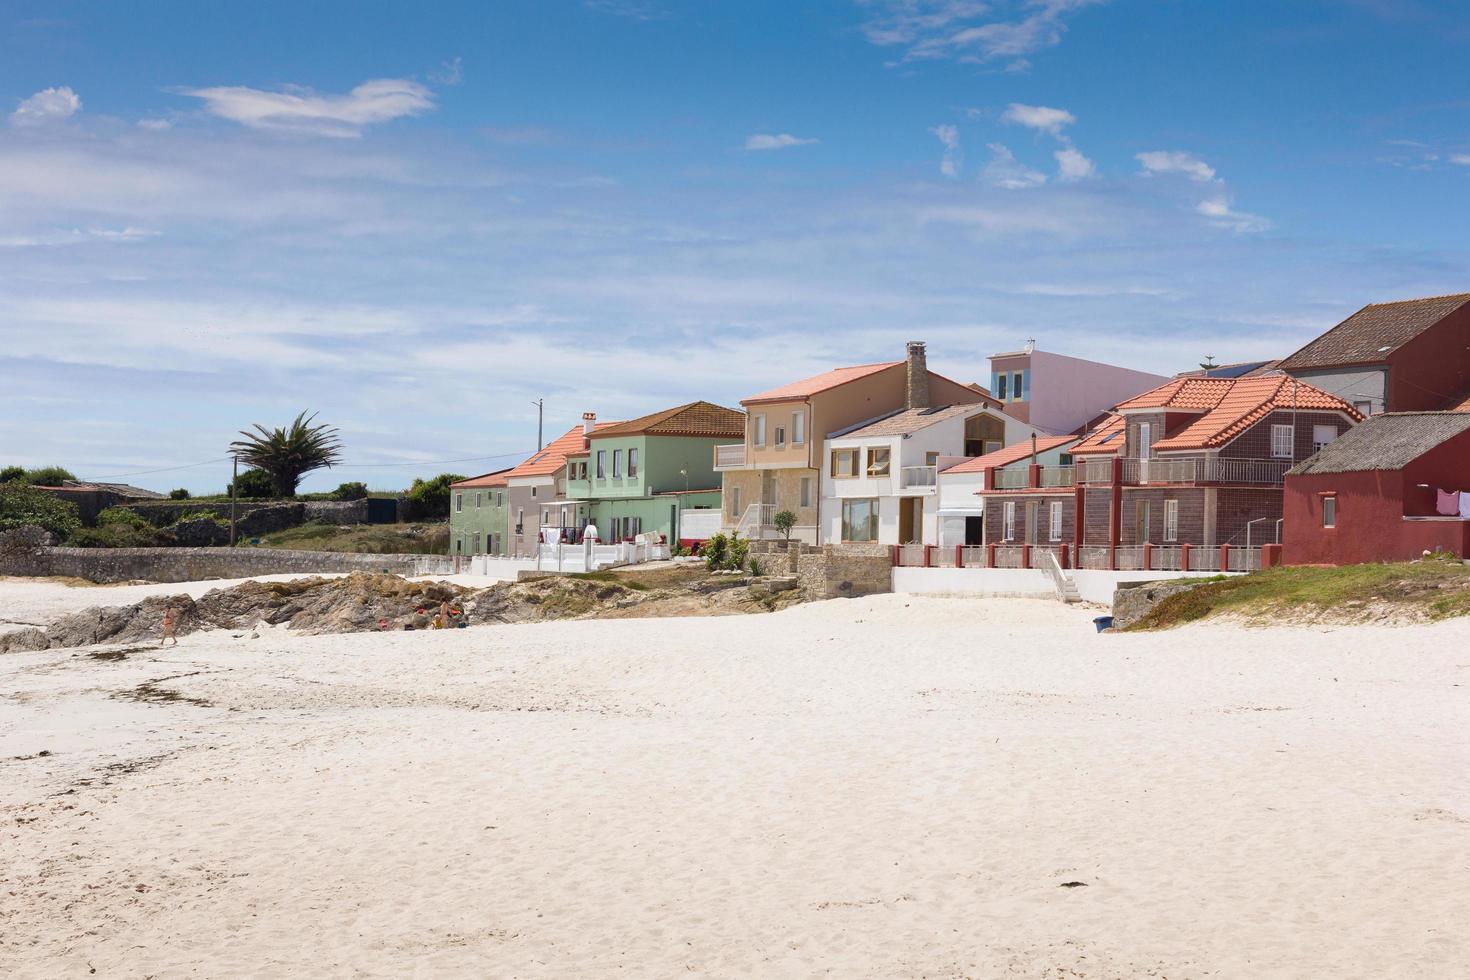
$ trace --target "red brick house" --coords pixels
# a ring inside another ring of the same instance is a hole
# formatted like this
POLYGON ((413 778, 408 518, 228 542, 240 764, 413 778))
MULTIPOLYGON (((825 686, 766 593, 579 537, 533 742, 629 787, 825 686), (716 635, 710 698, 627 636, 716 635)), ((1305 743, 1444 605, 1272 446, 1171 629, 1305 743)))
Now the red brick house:
POLYGON ((1470 506, 1449 515, 1440 511, 1440 493, 1470 491, 1470 412, 1435 412, 1427 413, 1391 413, 1373 417, 1289 472, 1285 482, 1285 527, 1283 555, 1284 563, 1335 565, 1415 559, 1428 551, 1449 551, 1465 559, 1470 556, 1470 506))
POLYGON ((1451 409, 1470 398, 1470 293, 1368 305, 1280 362, 1278 369, 1349 402, 1365 415, 1383 412, 1433 411, 1451 409))
MULTIPOLYGON (((1055 550, 1080 567, 1138 569, 1247 569, 1259 566, 1259 545, 1277 541, 1286 472, 1361 421, 1363 416, 1345 401, 1285 375, 1233 379, 1189 377, 1174 380, 1117 405, 1113 416, 1070 448, 1072 466, 1029 466, 1027 459, 987 470, 984 490, 987 542, 1005 548, 1055 550), (1024 530, 997 538, 988 532, 1017 527, 1025 514, 1024 530)), ((1024 568, 1029 554, 1001 553, 995 562, 1024 568)))

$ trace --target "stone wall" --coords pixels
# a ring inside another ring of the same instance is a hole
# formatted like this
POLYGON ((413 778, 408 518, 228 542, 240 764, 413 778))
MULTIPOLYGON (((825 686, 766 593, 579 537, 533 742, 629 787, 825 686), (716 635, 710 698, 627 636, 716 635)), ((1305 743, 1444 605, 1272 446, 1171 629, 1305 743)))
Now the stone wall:
POLYGON ((804 547, 798 555, 796 572, 799 585, 810 599, 824 599, 892 592, 892 565, 890 548, 884 545, 849 545, 825 545, 818 548, 804 547))
MULTIPOLYGON (((256 534, 298 526, 302 523, 315 520, 342 525, 362 524, 368 521, 368 502, 364 499, 352 501, 237 501, 235 507, 242 533, 256 534), (269 513, 273 517, 248 519, 261 512, 269 513)), ((227 520, 231 506, 229 502, 162 501, 128 504, 128 508, 138 513, 156 527, 166 527, 183 518, 201 514, 214 514, 227 520)))
POLYGON ((178 582, 225 578, 243 578, 268 574, 306 574, 362 571, 410 574, 417 559, 427 556, 442 560, 443 556, 378 555, 248 548, 142 548, 108 549, 44 547, 8 553, 0 548, 0 574, 20 576, 69 576, 100 583, 140 580, 159 582, 178 582))

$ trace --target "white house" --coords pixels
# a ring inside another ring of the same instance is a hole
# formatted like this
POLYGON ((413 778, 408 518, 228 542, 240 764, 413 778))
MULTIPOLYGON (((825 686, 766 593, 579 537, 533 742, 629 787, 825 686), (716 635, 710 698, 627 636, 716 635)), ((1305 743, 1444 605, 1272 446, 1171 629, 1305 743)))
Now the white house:
POLYGON ((874 542, 884 544, 937 544, 937 493, 940 468, 968 457, 980 456, 1014 442, 1028 440, 1035 429, 986 403, 902 409, 830 434, 824 443, 824 475, 819 519, 822 543, 874 542))
POLYGON ((1033 443, 1029 433, 1026 437, 982 456, 957 461, 942 468, 938 476, 938 526, 936 539, 925 541, 948 548, 958 545, 977 546, 1007 539, 1004 529, 999 527, 986 531, 985 486, 985 470, 992 468, 998 469, 997 477, 1003 484, 1009 476, 1024 478, 1033 459, 1043 467, 1053 467, 1071 462, 1069 453, 1083 438, 1075 435, 1053 436, 1039 434, 1033 443))

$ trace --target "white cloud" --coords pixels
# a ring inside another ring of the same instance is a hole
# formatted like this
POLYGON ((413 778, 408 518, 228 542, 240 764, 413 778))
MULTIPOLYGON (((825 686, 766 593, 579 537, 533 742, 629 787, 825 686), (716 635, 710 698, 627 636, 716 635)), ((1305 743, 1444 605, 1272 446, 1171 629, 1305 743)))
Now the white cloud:
POLYGON ((139 120, 136 125, 140 128, 152 131, 163 131, 172 128, 172 122, 166 119, 152 118, 148 118, 139 120))
POLYGON ((1067 182, 1082 180, 1095 176, 1096 170, 1095 164, 1078 150, 1069 146, 1061 150, 1055 152, 1054 156, 1058 163, 1058 179, 1067 182))
POLYGON ((453 86, 461 84, 463 80, 462 58, 458 56, 449 61, 442 62, 439 70, 430 74, 429 79, 436 84, 448 86, 453 86))
POLYGON ((1076 117, 1066 110, 1042 106, 1034 106, 1017 103, 1011 103, 1001 117, 1002 121, 1021 125, 1060 137, 1061 129, 1076 122, 1076 117))
POLYGON ((357 137, 365 126, 421 113, 433 107, 432 93, 425 86, 407 79, 374 79, 360 84, 345 95, 319 95, 308 89, 293 86, 284 91, 272 92, 241 86, 232 86, 185 90, 183 94, 202 99, 211 113, 252 128, 286 130, 338 137, 357 137))
POLYGON ((1454 154, 1449 157, 1451 163, 1464 166, 1470 166, 1470 154, 1454 154))
POLYGON ((1221 195, 1204 200, 1197 205, 1198 213, 1209 218, 1214 226, 1244 233, 1264 231, 1271 227, 1271 222, 1262 216, 1233 210, 1227 197, 1221 195))
POLYGON ((1217 171, 1202 160, 1186 152, 1170 151, 1149 151, 1136 154, 1136 158, 1144 168, 1142 174, 1146 176, 1169 174, 1182 174, 1197 182, 1208 182, 1215 179, 1217 171))
POLYGON ((16 110, 12 112, 9 118, 12 125, 19 126, 40 125, 51 121, 69 118, 81 109, 81 100, 71 88, 64 86, 44 89, 21 101, 16 110))
POLYGON ((906 46, 904 60, 951 58, 971 62, 1013 59, 1007 70, 1026 71, 1030 66, 1023 56, 1059 44, 1066 29, 1065 16, 1083 8, 1107 2, 1102 0, 929 0, 861 0, 874 14, 862 29, 871 43, 883 46, 906 46))
POLYGON ((1039 186, 1045 183, 1047 179, 1045 175, 1027 167, 1018 160, 1006 145, 991 142, 988 146, 992 153, 992 159, 982 172, 982 179, 993 185, 1008 189, 1023 189, 1039 186))
POLYGON ((960 162, 959 133, 957 127, 951 124, 943 124, 930 128, 929 132, 937 137, 944 146, 944 151, 940 166, 940 173, 946 177, 953 178, 958 176, 960 162))
POLYGON ((801 138, 785 133, 779 134, 754 134, 748 137, 744 145, 745 150, 773 150, 796 146, 816 144, 818 140, 814 138, 801 138))

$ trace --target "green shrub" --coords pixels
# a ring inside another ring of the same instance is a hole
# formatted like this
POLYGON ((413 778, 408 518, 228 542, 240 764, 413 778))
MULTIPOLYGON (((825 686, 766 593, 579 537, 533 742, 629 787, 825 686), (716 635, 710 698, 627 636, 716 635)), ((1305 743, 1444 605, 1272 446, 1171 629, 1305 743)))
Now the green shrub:
POLYGON ((442 473, 426 481, 416 477, 406 495, 407 499, 406 518, 411 521, 447 520, 449 516, 451 495, 449 487, 452 483, 463 481, 468 478, 459 474, 442 473))
POLYGON ((734 570, 743 570, 747 565, 749 558, 749 540, 741 538, 737 532, 732 531, 729 544, 729 552, 725 567, 734 570))
POLYGON ((728 540, 722 532, 717 532, 706 543, 703 549, 703 553, 707 567, 711 572, 723 569, 728 556, 728 540))
POLYGON ((773 520, 773 524, 777 531, 781 533, 785 539, 789 541, 792 529, 794 528, 797 518, 793 511, 784 510, 775 514, 773 520))
POLYGON ((16 480, 24 480, 25 476, 25 471, 24 467, 12 465, 0 469, 0 483, 10 482, 16 480))
POLYGON ((273 496, 273 484, 270 475, 263 470, 252 468, 246 468, 234 482, 236 494, 241 499, 266 499, 273 496))
POLYGON ((352 501, 366 498, 369 490, 364 482, 347 482, 341 484, 329 495, 334 499, 344 501, 352 501))
POLYGON ((49 466, 25 470, 24 480, 34 486, 58 486, 64 481, 77 479, 73 473, 60 466, 49 466))
POLYGON ((81 528, 78 508, 75 504, 34 488, 25 481, 13 480, 0 485, 0 531, 27 526, 40 527, 64 541, 81 528))
POLYGON ((187 489, 183 488, 177 488, 170 491, 169 498, 175 500, 185 500, 190 499, 191 495, 187 489))
POLYGON ((752 576, 763 576, 765 572, 758 558, 751 558, 749 562, 749 570, 752 576))

